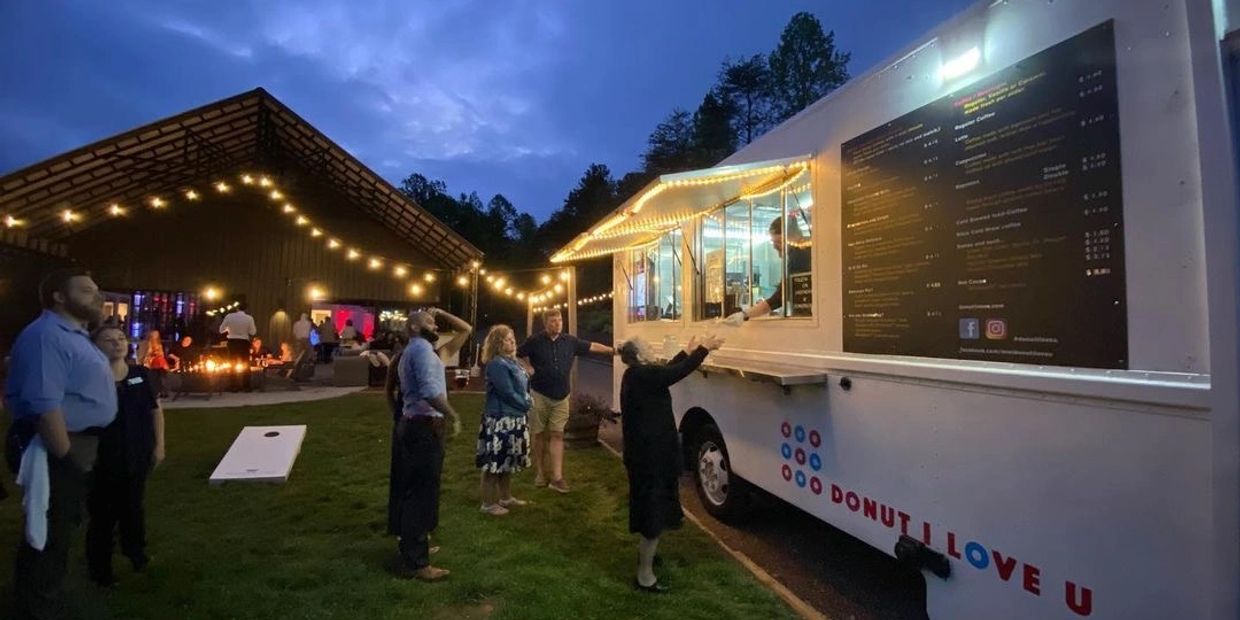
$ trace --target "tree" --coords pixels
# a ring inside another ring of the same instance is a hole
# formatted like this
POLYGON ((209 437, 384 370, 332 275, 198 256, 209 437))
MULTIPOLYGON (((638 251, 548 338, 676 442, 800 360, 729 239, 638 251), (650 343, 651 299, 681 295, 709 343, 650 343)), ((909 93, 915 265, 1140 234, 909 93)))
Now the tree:
POLYGON ((847 65, 851 55, 837 50, 834 44, 834 31, 824 33, 821 24, 816 17, 806 12, 800 12, 793 16, 781 35, 779 45, 770 55, 768 60, 771 90, 777 121, 784 121, 846 82, 848 78, 847 65))
POLYGON ((446 184, 440 180, 431 180, 421 174, 413 173, 401 182, 400 191, 407 196, 419 203, 429 202, 433 197, 445 195, 447 191, 446 184))
POLYGON ((677 108, 649 135, 647 151, 642 155, 645 171, 657 174, 680 171, 692 167, 692 154, 694 142, 693 123, 692 116, 685 110, 677 108))
POLYGON ((737 140, 742 144, 747 144, 769 129, 773 115, 770 79, 770 71, 767 60, 762 54, 755 54, 749 58, 735 61, 725 60, 717 78, 716 91, 734 107, 733 126, 737 140))
POLYGON ((732 125, 734 114, 734 108, 726 99, 713 92, 706 95, 693 117, 693 168, 711 167, 727 157, 736 149, 736 139, 732 125))

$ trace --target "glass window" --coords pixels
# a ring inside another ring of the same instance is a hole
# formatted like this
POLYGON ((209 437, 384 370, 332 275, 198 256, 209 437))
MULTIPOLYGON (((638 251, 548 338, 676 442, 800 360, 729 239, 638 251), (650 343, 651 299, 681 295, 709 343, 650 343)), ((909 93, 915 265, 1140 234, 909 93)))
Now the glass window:
POLYGON ((751 240, 748 202, 743 202, 724 208, 724 317, 752 304, 752 292, 750 288, 750 246, 751 240))
POLYGON ((785 247, 786 263, 785 296, 784 312, 786 316, 811 316, 813 311, 812 248, 813 235, 812 216, 813 202, 809 182, 785 192, 785 233, 782 240, 785 247))
POLYGON ((771 308, 771 316, 811 316, 813 305, 812 270, 812 196, 809 183, 740 201, 702 217, 699 224, 698 246, 701 255, 695 271, 698 299, 695 314, 698 321, 726 316, 764 299, 771 308))
POLYGON ((628 305, 629 322, 659 320, 678 320, 683 310, 683 287, 681 272, 683 235, 678 229, 668 233, 651 245, 630 251, 624 264, 629 286, 628 305))
POLYGON ((719 210, 704 216, 701 220, 698 237, 698 252, 695 271, 697 310, 696 316, 698 320, 717 318, 723 316, 724 294, 724 276, 723 211, 719 210))

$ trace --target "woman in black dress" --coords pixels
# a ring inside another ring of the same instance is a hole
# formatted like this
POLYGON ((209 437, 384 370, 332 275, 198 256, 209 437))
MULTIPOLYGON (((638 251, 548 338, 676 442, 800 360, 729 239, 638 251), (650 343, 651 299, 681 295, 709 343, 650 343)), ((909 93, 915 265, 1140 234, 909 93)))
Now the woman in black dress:
POLYGON ((718 349, 724 343, 721 338, 707 336, 701 339, 693 337, 685 348, 666 364, 658 363, 649 344, 639 338, 630 339, 619 347, 620 359, 628 366, 622 379, 620 399, 624 441, 624 462, 629 481, 629 532, 640 534, 639 563, 635 588, 650 592, 663 592, 667 588, 659 583, 653 572, 654 557, 660 535, 666 529, 678 529, 684 516, 679 502, 678 485, 682 462, 669 387, 686 377, 699 367, 710 351, 718 349))

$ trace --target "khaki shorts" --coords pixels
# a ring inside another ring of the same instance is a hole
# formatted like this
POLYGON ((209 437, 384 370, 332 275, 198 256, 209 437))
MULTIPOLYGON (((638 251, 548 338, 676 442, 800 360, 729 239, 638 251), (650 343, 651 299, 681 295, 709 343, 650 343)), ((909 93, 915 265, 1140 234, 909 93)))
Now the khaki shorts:
POLYGON ((542 433, 547 431, 560 433, 564 430, 570 415, 569 404, 569 398, 554 400, 546 397, 535 391, 531 391, 532 405, 528 415, 528 427, 531 435, 542 433))

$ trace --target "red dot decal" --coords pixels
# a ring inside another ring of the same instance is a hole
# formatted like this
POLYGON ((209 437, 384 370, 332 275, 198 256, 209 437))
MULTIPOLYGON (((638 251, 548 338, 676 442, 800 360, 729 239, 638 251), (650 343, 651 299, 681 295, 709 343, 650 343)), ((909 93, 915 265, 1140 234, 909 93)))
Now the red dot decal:
POLYGON ((811 445, 816 448, 820 446, 821 442, 821 437, 818 431, 812 430, 809 435, 809 440, 811 445))
POLYGON ((782 475, 786 482, 792 480, 792 471, 789 465, 786 464, 782 466, 782 475))
POLYGON ((810 487, 812 492, 816 495, 821 494, 822 490, 822 484, 820 480, 816 477, 811 477, 810 482, 810 487))
POLYGON ((783 437, 787 438, 791 436, 792 430, 790 425, 788 422, 784 422, 781 426, 781 432, 783 437))
POLYGON ((805 464, 806 460, 806 454, 802 448, 798 448, 795 454, 796 462, 801 465, 805 464))

